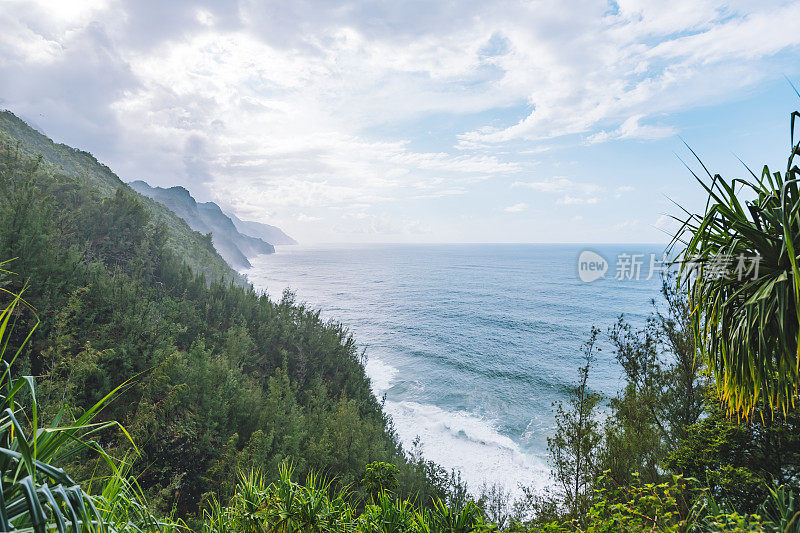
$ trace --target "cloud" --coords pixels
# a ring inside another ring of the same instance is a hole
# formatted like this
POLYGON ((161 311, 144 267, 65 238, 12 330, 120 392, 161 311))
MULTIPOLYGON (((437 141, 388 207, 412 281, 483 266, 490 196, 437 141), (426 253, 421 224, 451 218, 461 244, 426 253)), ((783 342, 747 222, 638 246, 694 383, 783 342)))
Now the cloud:
POLYGON ((590 205, 598 203, 599 199, 598 197, 578 197, 566 195, 556 201, 558 204, 567 205, 590 205))
MULTIPOLYGON (((478 183, 493 179, 554 196, 561 205, 598 203, 605 193, 604 186, 561 178, 525 181, 522 177, 560 136, 576 135, 591 144, 626 139, 660 139, 677 133, 669 114, 734 97, 768 79, 797 72, 799 3, 770 0, 763 2, 688 0, 673 1, 668 9, 652 0, 620 0, 612 6, 591 0, 530 2, 503 0, 499 2, 341 3, 186 0, 155 2, 73 0, 61 2, 11 0, 0 4, 0 97, 7 107, 36 123, 56 139, 92 151, 127 179, 145 179, 159 185, 185 184, 202 200, 213 199, 248 218, 287 224, 291 233, 300 212, 329 221, 345 212, 379 211, 392 202, 474 195, 478 183), (446 124, 431 134, 431 124, 446 124)), ((370 229, 413 227, 416 219, 400 216, 399 211, 376 220, 370 229)))
POLYGON ((527 209, 529 205, 523 202, 519 202, 521 203, 514 204, 504 208, 504 211, 511 213, 518 213, 523 211, 527 209))
POLYGON ((653 140, 676 135, 679 131, 671 126, 642 125, 638 122, 643 118, 643 115, 637 115, 627 119, 617 129, 610 132, 603 130, 589 136, 585 139, 587 144, 593 144, 612 140, 629 139, 653 140))
POLYGON ((537 181, 516 181, 511 184, 511 188, 527 188, 541 193, 561 196, 556 199, 556 204, 563 205, 590 205, 598 203, 600 199, 598 195, 604 192, 605 188, 597 184, 582 182, 576 182, 565 177, 554 177, 545 180, 537 181))
POLYGON ((353 236, 357 238, 376 236, 407 236, 422 235, 430 233, 430 229, 419 220, 402 218, 394 219, 384 214, 370 214, 361 212, 354 215, 346 215, 341 218, 347 223, 334 225, 334 230, 345 236, 353 236))
POLYGON ((626 185, 622 186, 618 186, 614 191, 614 197, 618 199, 622 197, 625 193, 631 192, 635 190, 635 187, 626 185))
POLYGON ((564 177, 554 177, 540 181, 516 181, 511 184, 512 187, 523 187, 546 193, 569 193, 575 195, 589 195, 596 194, 604 190, 603 186, 591 183, 576 182, 564 177))
POLYGON ((656 228, 662 232, 670 236, 675 235, 682 225, 671 216, 662 213, 653 225, 656 228))
POLYGON ((465 194, 468 192, 467 189, 461 188, 450 189, 438 190, 434 192, 426 194, 422 194, 414 196, 415 199, 434 199, 441 198, 449 196, 457 196, 465 194))
POLYGON ((0 96, 6 105, 31 123, 43 126, 60 141, 69 139, 73 144, 97 152, 111 151, 118 140, 121 128, 116 114, 110 107, 124 96, 126 88, 134 88, 139 84, 117 43, 113 30, 95 19, 109 14, 108 4, 104 2, 58 2, 45 6, 34 3, 9 1, 0 4, 0 18, 4 21, 0 39, 0 96))
POLYGON ((613 226, 614 231, 628 231, 637 229, 641 225, 641 221, 637 219, 632 219, 630 220, 626 220, 618 223, 613 226))
POLYGON ((799 3, 770 1, 756 4, 740 2, 672 2, 668 10, 659 2, 628 0, 618 2, 616 13, 608 13, 604 3, 576 4, 559 14, 550 3, 536 4, 537 21, 531 21, 524 12, 518 14, 520 23, 529 27, 531 31, 507 31, 514 52, 501 63, 506 70, 504 81, 520 83, 528 87, 527 96, 531 111, 505 127, 479 128, 462 133, 459 141, 468 147, 503 143, 516 139, 539 140, 574 134, 587 134, 595 142, 620 138, 658 138, 674 134, 674 129, 667 126, 640 125, 639 122, 662 114, 718 101, 771 77, 778 77, 782 69, 796 70, 790 57, 779 57, 783 52, 796 52, 800 42, 800 34, 792 29, 800 13, 799 3), (565 16, 570 17, 571 32, 559 32, 566 25, 565 16), (609 124, 621 125, 615 130, 596 129, 609 124), (764 39, 763 35, 775 35, 775 39, 764 39))

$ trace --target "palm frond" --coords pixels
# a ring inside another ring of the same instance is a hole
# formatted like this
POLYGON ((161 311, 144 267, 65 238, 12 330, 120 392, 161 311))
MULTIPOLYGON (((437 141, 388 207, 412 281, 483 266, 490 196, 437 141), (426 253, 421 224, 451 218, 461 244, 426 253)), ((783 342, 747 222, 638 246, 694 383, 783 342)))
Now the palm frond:
POLYGON ((684 247, 681 276, 690 296, 697 345, 715 379, 718 396, 732 414, 747 417, 761 400, 774 412, 786 413, 795 407, 800 379, 800 266, 797 254, 800 247, 800 194, 798 168, 791 163, 800 146, 794 144, 794 121, 798 114, 792 113, 792 150, 785 173, 773 172, 765 165, 760 176, 751 171, 749 178, 728 180, 711 174, 694 151, 691 151, 709 175, 710 182, 695 176, 709 198, 703 214, 686 213, 679 231, 674 235, 671 248, 684 247), (757 263, 758 272, 745 272, 736 269, 744 260, 757 263), (719 271, 722 260, 729 261, 729 268, 719 271))

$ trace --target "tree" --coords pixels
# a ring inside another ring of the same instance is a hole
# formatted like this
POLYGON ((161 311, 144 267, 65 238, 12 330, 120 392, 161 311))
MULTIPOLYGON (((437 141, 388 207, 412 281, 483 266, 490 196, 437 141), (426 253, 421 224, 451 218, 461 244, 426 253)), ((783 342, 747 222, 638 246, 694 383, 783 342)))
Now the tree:
POLYGON ((671 471, 700 480, 718 500, 727 502, 740 512, 754 513, 769 494, 769 485, 784 485, 796 491, 800 485, 800 413, 792 412, 786 417, 779 417, 764 424, 758 415, 747 423, 739 423, 726 417, 724 413, 711 397, 703 417, 687 428, 686 434, 664 460, 664 466, 671 471))
POLYGON ((561 490, 565 505, 571 515, 577 519, 583 517, 590 503, 595 481, 598 477, 597 456, 602 437, 596 414, 597 407, 603 396, 590 390, 589 383, 590 372, 595 356, 595 352, 601 350, 596 344, 600 329, 592 328, 589 340, 583 346, 584 365, 578 370, 578 382, 568 388, 568 399, 565 406, 563 402, 556 402, 556 433, 548 439, 548 446, 553 466, 553 474, 561 490))
POLYGON ((795 408, 800 380, 800 267, 797 256, 800 251, 800 189, 794 157, 800 152, 800 142, 794 142, 795 120, 800 113, 791 114, 791 151, 785 173, 773 172, 765 165, 760 176, 750 171, 751 178, 726 180, 719 175, 712 175, 698 159, 709 180, 695 176, 709 197, 703 214, 687 213, 672 243, 672 247, 685 246, 680 274, 687 288, 694 315, 695 333, 702 356, 715 379, 717 394, 730 413, 748 417, 762 399, 774 411, 786 413, 795 408), (745 193, 753 197, 746 200, 745 193))
POLYGON ((686 428, 697 422, 703 411, 705 399, 708 391, 708 379, 704 373, 704 368, 695 343, 694 331, 692 325, 692 310, 688 297, 676 281, 674 275, 667 275, 663 278, 661 292, 667 308, 660 308, 654 303, 656 310, 652 321, 657 327, 663 355, 667 357, 665 366, 666 388, 662 403, 670 408, 664 410, 665 420, 664 424, 669 426, 673 443, 686 435, 686 428))
MULTIPOLYGON (((15 351, 7 342, 16 322, 15 318, 28 304, 22 295, 0 290, 0 296, 12 298, 0 311, 0 441, 0 530, 5 531, 59 531, 63 532, 96 531, 162 531, 178 525, 161 523, 147 510, 143 495, 133 479, 129 477, 127 465, 110 457, 97 442, 105 431, 122 427, 115 421, 100 422, 100 412, 127 383, 122 384, 74 419, 69 405, 62 405, 50 424, 44 422, 36 392, 36 380, 32 375, 14 379, 12 370, 15 362, 39 323, 34 312, 35 324, 26 335, 22 344, 15 351), (88 450, 95 451, 114 472, 101 483, 101 493, 95 496, 81 486, 62 468, 66 462, 88 450)), ((5 263, 0 261, 0 271, 5 263)))
POLYGON ((611 402, 612 415, 606 421, 606 438, 602 458, 602 470, 609 471, 608 479, 618 484, 631 482, 633 472, 638 472, 643 482, 658 483, 666 479, 661 463, 668 454, 686 434, 688 428, 697 421, 703 410, 705 383, 698 360, 695 356, 694 339, 687 299, 674 283, 674 276, 666 275, 662 284, 663 306, 653 301, 654 311, 642 329, 636 330, 621 317, 610 331, 613 352, 624 373, 625 386, 611 402))

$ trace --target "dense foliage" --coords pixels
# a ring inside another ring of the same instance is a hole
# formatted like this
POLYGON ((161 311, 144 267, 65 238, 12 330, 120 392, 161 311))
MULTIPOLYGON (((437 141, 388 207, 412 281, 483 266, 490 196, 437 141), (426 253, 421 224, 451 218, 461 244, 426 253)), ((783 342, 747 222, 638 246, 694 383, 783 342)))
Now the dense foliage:
POLYGON ((178 522, 158 518, 152 514, 137 481, 129 475, 130 465, 114 459, 103 450, 96 438, 109 428, 122 428, 114 421, 98 422, 99 414, 119 388, 112 391, 98 402, 75 417, 63 404, 52 420, 42 421, 35 380, 32 376, 14 377, 12 367, 38 323, 31 328, 20 345, 10 349, 8 341, 24 308, 33 312, 23 295, 2 290, 11 300, 0 312, 0 358, 2 362, 0 378, 0 514, 0 531, 34 531, 38 533, 50 530, 62 532, 95 531, 159 531, 179 526, 178 522), (96 480, 102 487, 95 496, 76 483, 60 465, 87 450, 95 452, 109 465, 110 475, 96 480))
MULTIPOLYGON (((24 295, 42 321, 15 363, 19 371, 40 377, 39 403, 43 412, 53 417, 65 404, 76 413, 84 412, 127 379, 133 380, 102 412, 103 419, 122 422, 139 448, 133 464, 140 484, 161 512, 176 510, 181 517, 195 515, 205 492, 227 498, 234 491, 238 471, 257 466, 275 477, 284 458, 291 458, 299 475, 316 470, 334 478, 343 486, 360 481, 367 463, 376 460, 394 464, 399 470, 399 491, 426 499, 447 494, 448 476, 422 458, 406 458, 365 376, 362 357, 346 330, 296 303, 289 293, 277 302, 232 281, 210 280, 193 272, 165 243, 165 232, 136 195, 123 187, 107 198, 82 178, 60 174, 17 151, 13 145, 0 145, 0 256, 10 258, 16 275, 0 274, 0 288, 17 293, 32 279, 24 295)), ((33 314, 21 313, 10 344, 20 346, 33 325, 33 314)), ((130 440, 109 434, 105 449, 118 457, 133 453, 130 440)), ((101 463, 81 457, 70 469, 78 479, 89 479, 101 463)))

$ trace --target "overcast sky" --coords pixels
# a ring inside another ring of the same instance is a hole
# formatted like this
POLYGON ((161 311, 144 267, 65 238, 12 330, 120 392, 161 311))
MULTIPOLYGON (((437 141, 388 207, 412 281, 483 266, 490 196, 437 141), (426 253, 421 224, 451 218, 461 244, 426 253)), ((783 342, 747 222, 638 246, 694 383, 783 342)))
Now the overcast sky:
POLYGON ((303 2, 69 1, 36 2, 0 0, 0 104, 58 141, 90 151, 127 181, 142 179, 159 186, 184 185, 200 200, 213 200, 242 218, 277 224, 302 242, 664 242, 667 214, 678 212, 669 199, 694 208, 702 205, 698 189, 677 157, 686 155, 680 137, 694 147, 715 171, 742 174, 734 154, 760 169, 765 162, 780 168, 788 154, 788 116, 800 102, 784 77, 800 82, 800 2, 626 1, 303 2))

